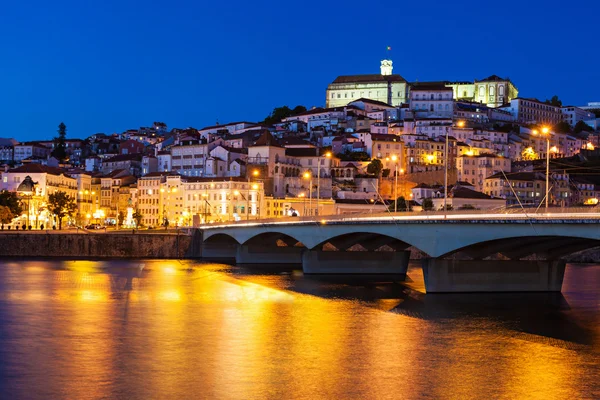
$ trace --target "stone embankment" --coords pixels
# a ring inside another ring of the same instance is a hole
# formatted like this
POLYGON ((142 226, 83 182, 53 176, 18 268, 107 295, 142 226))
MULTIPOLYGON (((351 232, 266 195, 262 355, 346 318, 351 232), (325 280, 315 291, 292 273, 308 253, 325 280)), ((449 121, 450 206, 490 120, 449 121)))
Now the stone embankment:
POLYGON ((160 234, 137 233, 68 233, 52 232, 46 233, 38 231, 23 233, 0 233, 0 257, 48 257, 71 258, 183 258, 191 245, 192 237, 184 234, 168 233, 160 234))

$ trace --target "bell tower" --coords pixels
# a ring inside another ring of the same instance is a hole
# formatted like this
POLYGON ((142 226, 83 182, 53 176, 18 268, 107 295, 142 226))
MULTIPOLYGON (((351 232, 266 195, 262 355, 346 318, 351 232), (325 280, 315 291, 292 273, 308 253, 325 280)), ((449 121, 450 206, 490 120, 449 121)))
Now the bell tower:
POLYGON ((392 75, 393 66, 392 64, 392 60, 386 59, 385 59, 381 61, 380 69, 381 71, 381 75, 385 76, 390 75, 392 75))

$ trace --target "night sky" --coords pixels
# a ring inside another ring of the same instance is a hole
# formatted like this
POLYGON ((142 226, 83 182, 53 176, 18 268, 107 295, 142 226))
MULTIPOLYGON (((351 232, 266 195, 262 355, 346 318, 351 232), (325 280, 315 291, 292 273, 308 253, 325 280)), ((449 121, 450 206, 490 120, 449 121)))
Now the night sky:
POLYGON ((409 81, 481 79, 493 74, 510 77, 524 97, 547 99, 556 94, 568 105, 584 105, 589 101, 600 101, 600 85, 597 19, 600 14, 600 1, 527 0, 495 2, 483 1, 308 1, 263 3, 240 1, 61 1, 4 1, 0 7, 0 111, 3 121, 0 137, 13 137, 20 141, 51 138, 62 120, 67 124, 69 138, 84 138, 96 132, 114 133, 164 120, 171 127, 198 127, 241 120, 260 121, 277 105, 324 106, 326 85, 341 74, 379 73, 379 63, 390 45, 395 71, 409 81))

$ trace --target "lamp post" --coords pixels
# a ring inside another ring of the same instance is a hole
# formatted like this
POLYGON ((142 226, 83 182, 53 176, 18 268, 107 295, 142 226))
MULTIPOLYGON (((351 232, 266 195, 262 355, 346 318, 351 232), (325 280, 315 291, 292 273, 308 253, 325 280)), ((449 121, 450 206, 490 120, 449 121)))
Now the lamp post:
POLYGON ((250 181, 252 176, 256 177, 259 176, 259 171, 255 169, 256 170, 253 170, 251 176, 249 173, 248 176, 247 188, 246 205, 246 216, 247 216, 246 220, 249 221, 250 209, 249 211, 250 185, 250 181))
MULTIPOLYGON (((550 129, 546 126, 541 127, 541 134, 546 137, 546 180, 545 203, 545 212, 548 213, 549 187, 549 170, 550 148, 550 129)), ((540 134, 536 129, 531 132, 535 135, 540 134)))
POLYGON ((392 155, 391 159, 394 163, 395 165, 395 169, 394 173, 395 177, 394 194, 395 201, 394 202, 394 210, 395 214, 397 211, 398 191, 397 193, 398 177, 398 158, 396 155, 392 155))
MULTIPOLYGON (((319 215, 319 209, 320 189, 320 173, 321 157, 318 157, 317 160, 318 167, 317 170, 317 202, 316 215, 319 215)), ((331 157, 331 154, 332 153, 328 152, 324 154, 325 158, 326 159, 331 157)))
POLYGON ((303 178, 309 180, 309 214, 312 215, 312 174, 308 171, 303 174, 303 178))

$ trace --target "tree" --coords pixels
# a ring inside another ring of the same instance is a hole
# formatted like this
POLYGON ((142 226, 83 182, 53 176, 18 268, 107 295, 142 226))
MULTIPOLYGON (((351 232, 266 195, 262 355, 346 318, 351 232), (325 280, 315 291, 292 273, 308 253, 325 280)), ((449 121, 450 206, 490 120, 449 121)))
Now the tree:
POLYGON ((540 157, 538 155, 532 147, 526 147, 521 153, 521 159, 525 161, 531 161, 536 160, 540 157))
POLYGON ((4 206, 8 207, 11 213, 15 216, 19 216, 23 212, 23 208, 20 200, 18 196, 15 192, 10 192, 6 190, 2 190, 0 193, 0 206, 4 206))
POLYGON ((143 215, 137 210, 132 214, 132 218, 135 220, 136 224, 136 227, 140 227, 142 225, 141 222, 143 218, 143 215))
POLYGON ((8 224, 14 219, 14 215, 11 211, 9 207, 5 206, 0 206, 0 222, 2 225, 2 229, 4 226, 4 224, 8 224))
POLYGON ((458 208, 460 210, 476 210, 476 207, 470 204, 465 204, 458 208))
POLYGON ((382 172, 382 177, 385 178, 389 177, 391 170, 389 169, 383 169, 382 172))
POLYGON ((567 122, 563 121, 560 122, 554 126, 554 131, 558 133, 571 133, 571 127, 567 122))
POLYGON ((555 95, 549 100, 546 100, 545 103, 548 104, 558 107, 562 107, 562 101, 557 97, 559 96, 555 95))
POLYGON ((272 112, 267 116, 263 122, 264 124, 271 125, 280 122, 284 119, 288 117, 300 114, 307 111, 305 106, 297 105, 292 111, 288 106, 278 107, 274 108, 272 112))
POLYGON ((401 211, 411 211, 411 208, 409 204, 408 204, 403 196, 400 196, 393 202, 388 206, 388 210, 391 211, 396 211, 394 210, 401 211), (396 208, 396 204, 397 202, 397 206, 396 208))
POLYGON ((379 176, 383 168, 383 165, 380 159, 373 159, 367 166, 367 173, 372 175, 379 176))
POLYGON ((66 126, 62 121, 59 126, 58 133, 58 137, 54 137, 54 148, 51 154, 52 156, 62 162, 67 158, 66 149, 66 126))
POLYGON ((58 191, 54 193, 49 195, 48 208, 58 219, 59 230, 62 229, 62 221, 65 216, 72 216, 77 208, 76 204, 75 199, 66 194, 66 192, 62 191, 58 191))
POLYGON ((422 203, 422 207, 424 211, 428 211, 433 210, 434 206, 433 202, 431 198, 425 198, 422 203))
POLYGON ((342 161, 368 161, 370 158, 366 152, 350 152, 346 151, 345 153, 340 153, 335 156, 338 158, 342 161))
POLYGON ((590 126, 588 125, 584 122, 580 120, 577 123, 574 127, 574 133, 577 134, 583 131, 593 132, 595 130, 590 126))

